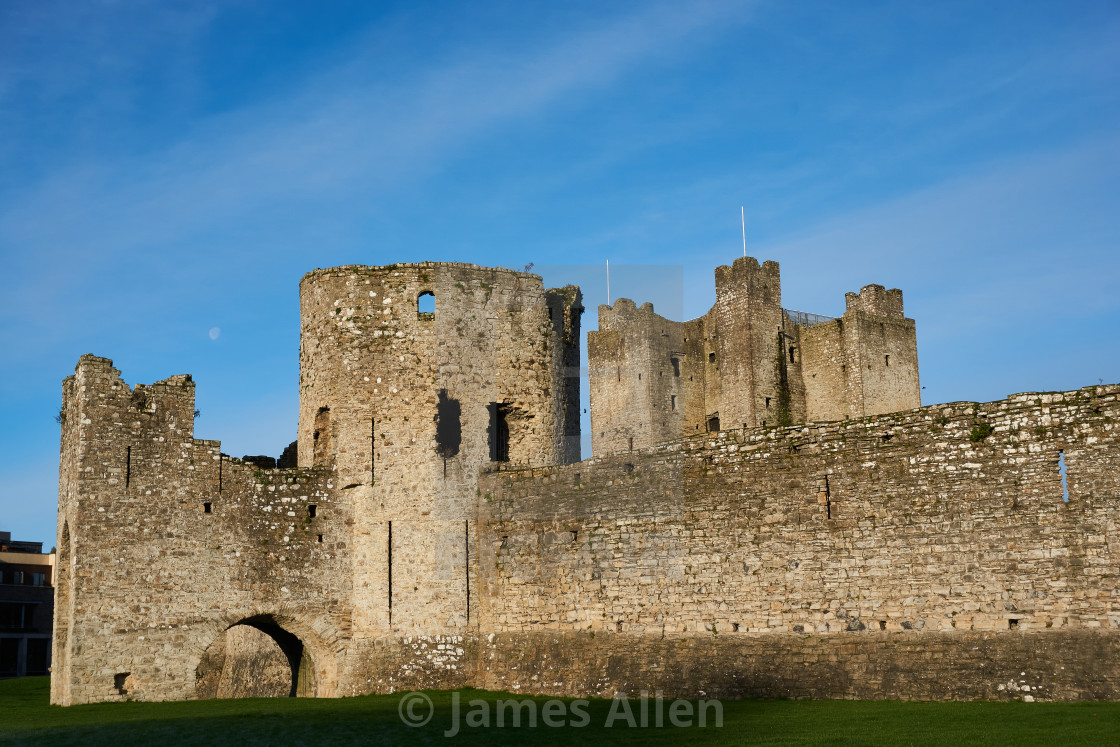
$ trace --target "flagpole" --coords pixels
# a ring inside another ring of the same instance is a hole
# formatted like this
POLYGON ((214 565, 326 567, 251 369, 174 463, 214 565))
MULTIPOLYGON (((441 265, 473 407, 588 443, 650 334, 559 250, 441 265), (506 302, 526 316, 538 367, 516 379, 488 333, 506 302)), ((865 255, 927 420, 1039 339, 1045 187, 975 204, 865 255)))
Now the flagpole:
POLYGON ((745 229, 745 209, 742 205, 741 208, 742 236, 743 249, 743 253, 744 259, 747 255, 746 252, 745 229))

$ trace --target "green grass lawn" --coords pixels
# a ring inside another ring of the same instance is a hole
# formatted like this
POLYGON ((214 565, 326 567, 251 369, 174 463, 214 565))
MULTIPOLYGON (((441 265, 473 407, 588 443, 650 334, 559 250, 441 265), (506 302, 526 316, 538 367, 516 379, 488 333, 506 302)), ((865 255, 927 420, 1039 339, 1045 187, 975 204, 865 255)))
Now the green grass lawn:
MULTIPOLYGON (((497 700, 525 700, 525 695, 467 690, 459 692, 461 730, 451 741, 443 734, 453 723, 451 691, 426 692, 436 708, 429 724, 415 729, 402 723, 399 713, 400 695, 377 695, 339 699, 261 699, 99 704, 62 708, 48 705, 49 678, 0 681, 0 743, 7 744, 325 744, 444 744, 450 741, 474 744, 669 744, 948 745, 971 744, 1012 745, 1120 745, 1120 703, 934 703, 883 701, 724 701, 722 727, 629 727, 620 708, 613 726, 605 726, 613 705, 610 700, 592 700, 586 710, 587 726, 558 728, 543 725, 545 697, 534 698, 539 725, 511 728, 512 711, 504 711, 507 727, 496 727, 497 700), (490 728, 468 726, 464 718, 470 711, 479 720, 484 709, 492 719, 490 728), (470 705, 470 700, 485 700, 486 706, 470 705)), ((567 699, 550 713, 552 720, 583 720, 567 699)), ((637 699, 630 702, 635 721, 640 723, 641 713, 637 699)), ((520 710, 523 725, 527 722, 529 705, 520 710)), ((665 703, 664 722, 669 723, 669 703, 665 703)), ((424 702, 413 712, 424 716, 424 702)), ((652 700, 647 723, 654 721, 652 700)))

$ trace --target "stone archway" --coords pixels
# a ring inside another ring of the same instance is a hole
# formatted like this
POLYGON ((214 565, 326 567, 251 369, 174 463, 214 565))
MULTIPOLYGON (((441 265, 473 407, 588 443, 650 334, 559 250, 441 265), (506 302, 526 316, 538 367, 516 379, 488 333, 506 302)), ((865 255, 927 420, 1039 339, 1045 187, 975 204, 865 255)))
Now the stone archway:
POLYGON ((205 650, 196 669, 196 698, 214 698, 269 697, 313 697, 317 695, 316 671, 311 653, 298 636, 285 628, 271 615, 264 614, 243 618, 228 626, 205 650))

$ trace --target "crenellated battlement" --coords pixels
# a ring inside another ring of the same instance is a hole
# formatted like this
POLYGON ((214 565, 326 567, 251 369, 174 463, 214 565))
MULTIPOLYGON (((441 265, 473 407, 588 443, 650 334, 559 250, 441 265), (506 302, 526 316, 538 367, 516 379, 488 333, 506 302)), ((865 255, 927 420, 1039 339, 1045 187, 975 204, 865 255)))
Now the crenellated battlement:
POLYGON ((858 294, 850 292, 845 294, 847 311, 856 311, 878 316, 896 318, 904 318, 903 303, 903 295, 900 289, 886 289, 880 285, 873 284, 862 287, 858 294))

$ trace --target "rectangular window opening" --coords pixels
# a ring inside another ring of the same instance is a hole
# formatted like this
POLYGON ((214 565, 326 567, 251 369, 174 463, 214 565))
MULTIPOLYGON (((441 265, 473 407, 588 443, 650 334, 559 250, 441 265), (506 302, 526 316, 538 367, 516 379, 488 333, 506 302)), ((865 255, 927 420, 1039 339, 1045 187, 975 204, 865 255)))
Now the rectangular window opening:
POLYGON ((676 409, 676 395, 671 395, 671 409, 675 411, 676 409))
POLYGON ((1019 626, 1019 619, 1009 619, 1008 622, 1010 630, 1016 630, 1019 626))
POLYGON ((318 534, 317 537, 317 541, 318 543, 322 543, 323 541, 323 536, 322 534, 318 534))
POLYGON ((317 505, 313 504, 308 504, 308 512, 309 518, 315 518, 317 514, 317 505))
POLYGON ((507 403, 491 402, 489 406, 490 414, 489 442, 490 448, 490 457, 492 462, 510 462, 510 432, 508 418, 511 408, 507 403))
POLYGON ((886 355, 885 356, 885 366, 889 368, 890 362, 890 355, 888 354, 886 355))
POLYGON ((208 514, 212 513, 212 503, 208 502, 204 502, 203 507, 204 513, 208 514))
POLYGON ((880 620, 879 623, 879 628, 881 631, 886 630, 886 621, 884 620, 880 620))

